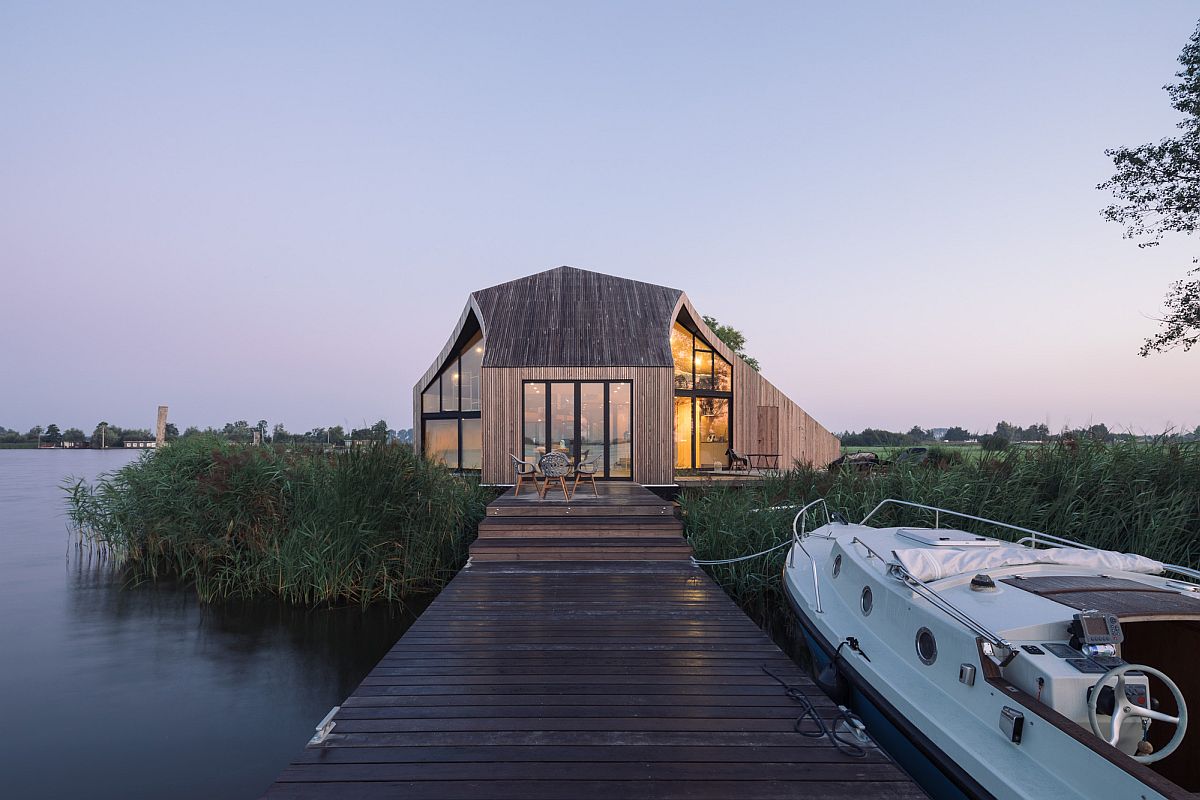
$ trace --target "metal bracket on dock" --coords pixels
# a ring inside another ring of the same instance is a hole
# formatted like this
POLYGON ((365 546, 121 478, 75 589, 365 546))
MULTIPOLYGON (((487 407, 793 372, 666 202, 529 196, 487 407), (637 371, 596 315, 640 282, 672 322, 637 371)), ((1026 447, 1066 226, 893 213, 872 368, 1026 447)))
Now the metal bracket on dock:
POLYGON ((332 719, 340 710, 340 706, 334 706, 316 727, 315 733, 308 743, 308 746, 314 746, 322 744, 332 731, 336 724, 332 719))

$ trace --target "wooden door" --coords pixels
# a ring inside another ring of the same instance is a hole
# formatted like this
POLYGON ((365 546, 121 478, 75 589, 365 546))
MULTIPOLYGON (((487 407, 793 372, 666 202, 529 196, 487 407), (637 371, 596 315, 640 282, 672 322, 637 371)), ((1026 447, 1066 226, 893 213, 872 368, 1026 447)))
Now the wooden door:
POLYGON ((779 432, 779 408, 775 406, 757 406, 757 414, 756 437, 754 452, 764 454, 780 454, 779 443, 780 439, 779 432))

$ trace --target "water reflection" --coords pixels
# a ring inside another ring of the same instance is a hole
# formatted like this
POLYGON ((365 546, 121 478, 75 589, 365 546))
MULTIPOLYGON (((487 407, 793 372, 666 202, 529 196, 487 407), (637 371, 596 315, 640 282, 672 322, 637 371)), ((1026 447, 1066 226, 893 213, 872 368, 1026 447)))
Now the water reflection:
POLYGON ((167 584, 126 586, 101 553, 70 544, 59 486, 68 473, 87 477, 122 466, 131 456, 122 452, 0 451, 0 609, 0 701, 10 733, 0 755, 5 797, 256 797, 303 745, 317 721, 344 699, 408 626, 413 616, 386 607, 303 610, 268 602, 241 602, 202 606, 189 589, 167 584))

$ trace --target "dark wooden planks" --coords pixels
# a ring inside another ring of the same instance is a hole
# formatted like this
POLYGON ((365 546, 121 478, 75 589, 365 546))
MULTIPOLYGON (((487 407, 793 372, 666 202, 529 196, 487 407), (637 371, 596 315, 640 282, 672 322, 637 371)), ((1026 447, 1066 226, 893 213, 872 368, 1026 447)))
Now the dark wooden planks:
POLYGON ((680 290, 570 267, 563 266, 473 292, 472 298, 481 311, 488 336, 484 367, 573 366, 671 366, 673 361, 667 336, 671 315, 681 294, 680 290))
POLYGON ((644 798, 920 797, 922 793, 878 750, 861 760, 841 756, 826 740, 803 737, 793 730, 800 709, 762 667, 803 688, 822 717, 832 721, 837 710, 705 574, 688 562, 644 561, 472 562, 450 584, 344 704, 324 745, 306 748, 268 791, 271 798, 644 798))

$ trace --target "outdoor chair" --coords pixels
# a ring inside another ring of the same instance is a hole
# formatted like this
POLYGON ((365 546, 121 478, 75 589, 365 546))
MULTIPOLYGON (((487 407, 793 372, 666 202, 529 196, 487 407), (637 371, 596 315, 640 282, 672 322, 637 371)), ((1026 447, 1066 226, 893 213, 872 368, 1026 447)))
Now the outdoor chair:
POLYGON ((542 493, 538 481, 538 472, 535 463, 520 459, 511 453, 508 453, 513 465, 515 481, 514 497, 518 496, 521 487, 524 480, 528 479, 533 482, 535 490, 540 496, 542 493))
POLYGON ((580 462, 575 466, 574 473, 574 481, 571 492, 572 496, 576 493, 578 487, 581 480, 590 481, 594 492, 598 498, 599 494, 598 489, 595 479, 599 465, 601 456, 588 460, 582 460, 582 458, 586 458, 586 451, 581 458, 580 462))
POLYGON ((564 453, 555 451, 547 454, 539 458, 538 467, 543 477, 543 483, 540 495, 544 500, 552 482, 556 481, 560 483, 565 498, 568 502, 571 498, 567 488, 566 477, 571 471, 570 461, 564 453))
POLYGON ((748 457, 740 454, 732 448, 728 448, 725 453, 729 460, 728 470, 733 471, 741 470, 745 471, 749 471, 750 467, 750 461, 748 457))

